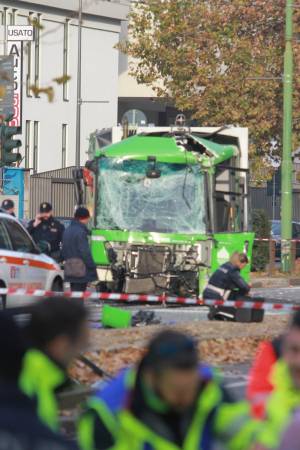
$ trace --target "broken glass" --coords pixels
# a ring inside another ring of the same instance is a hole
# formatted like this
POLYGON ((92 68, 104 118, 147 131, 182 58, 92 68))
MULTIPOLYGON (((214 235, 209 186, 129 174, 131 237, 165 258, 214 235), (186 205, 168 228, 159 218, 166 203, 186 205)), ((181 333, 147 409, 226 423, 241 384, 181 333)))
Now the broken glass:
POLYGON ((102 229, 170 233, 205 233, 205 205, 204 176, 200 171, 199 166, 193 166, 182 164, 156 163, 156 168, 161 171, 161 176, 157 178, 147 178, 146 174, 149 167, 149 161, 128 160, 119 158, 100 158, 99 163, 99 169, 97 199, 97 228, 102 229))

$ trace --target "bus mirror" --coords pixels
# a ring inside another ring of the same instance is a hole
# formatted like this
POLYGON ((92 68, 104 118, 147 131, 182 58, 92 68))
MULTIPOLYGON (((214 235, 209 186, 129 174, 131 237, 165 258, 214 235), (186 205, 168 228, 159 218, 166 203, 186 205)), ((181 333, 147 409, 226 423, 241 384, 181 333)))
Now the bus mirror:
POLYGON ((161 174, 161 172, 156 166, 156 157, 154 156, 149 156, 148 159, 148 168, 146 172, 146 177, 150 179, 155 179, 160 178, 161 174))

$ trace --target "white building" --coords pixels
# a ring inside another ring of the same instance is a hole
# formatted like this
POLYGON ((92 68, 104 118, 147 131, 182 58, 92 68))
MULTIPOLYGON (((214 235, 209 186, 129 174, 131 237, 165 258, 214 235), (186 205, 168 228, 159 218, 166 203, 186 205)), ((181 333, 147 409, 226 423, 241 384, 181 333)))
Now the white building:
MULTIPOLYGON (((22 133, 20 137, 22 141, 21 153, 24 158, 22 165, 36 172, 40 172, 75 165, 76 129, 77 67, 78 31, 78 0, 5 0, 0 2, 0 54, 6 54, 7 24, 24 25, 37 21, 41 24, 41 28, 36 28, 35 39, 32 43, 23 42, 22 121, 22 133), (35 98, 29 87, 35 85, 42 88, 53 84, 55 91, 54 101, 50 104, 45 94, 40 94, 39 98, 35 98), (56 85, 52 80, 65 74, 71 75, 71 81, 62 85, 56 85)), ((83 0, 82 55, 81 159, 81 163, 85 162, 89 134, 96 129, 114 126, 118 120, 118 50, 114 49, 118 41, 122 21, 126 19, 129 1, 83 0)))
MULTIPOLYGON (((139 125, 153 124, 157 126, 166 126, 174 124, 176 116, 179 112, 173 105, 172 102, 168 101, 164 98, 158 99, 156 94, 151 87, 139 84, 133 77, 129 75, 129 67, 133 60, 120 52, 119 59, 119 86, 118 95, 119 99, 118 112, 118 121, 120 124, 125 114, 129 112, 128 116, 129 122, 134 121, 139 125), (129 113, 135 110, 134 116, 129 113)), ((123 20, 121 28, 120 39, 124 41, 128 38, 128 22, 123 20)))

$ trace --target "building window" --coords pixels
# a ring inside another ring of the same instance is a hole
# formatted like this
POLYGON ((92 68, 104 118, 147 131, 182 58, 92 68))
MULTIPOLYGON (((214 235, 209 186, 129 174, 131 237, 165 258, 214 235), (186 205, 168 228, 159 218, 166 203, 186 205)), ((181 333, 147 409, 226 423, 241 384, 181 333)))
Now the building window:
POLYGON ((27 120, 26 123, 25 148, 25 167, 27 170, 30 166, 30 149, 31 131, 31 121, 27 120))
POLYGON ((68 125, 66 124, 62 124, 62 168, 64 168, 66 167, 67 159, 67 139, 68 125))
MULTIPOLYGON (((40 29, 37 25, 35 28, 35 73, 34 82, 35 86, 39 87, 40 83, 40 29)), ((37 14, 37 19, 36 17, 37 23, 39 25, 41 22, 41 14, 37 14)))
POLYGON ((122 122, 126 120, 127 120, 129 126, 146 126, 148 122, 145 114, 142 110, 132 109, 125 112, 122 118, 122 122))
POLYGON ((3 9, 2 18, 2 24, 5 28, 4 31, 6 34, 7 18, 7 13, 8 7, 4 7, 3 9))
POLYGON ((26 44, 27 61, 27 65, 26 84, 26 93, 27 97, 32 97, 31 91, 30 88, 32 83, 31 82, 31 78, 32 54, 32 45, 31 40, 24 44, 26 44))
POLYGON ((13 17, 12 12, 8 12, 7 17, 7 21, 8 25, 13 25, 13 17))
POLYGON ((34 173, 36 173, 38 169, 38 156, 39 138, 39 123, 38 121, 34 121, 34 127, 33 146, 33 169, 34 173))
MULTIPOLYGON (((64 36, 63 55, 63 76, 68 75, 69 67, 69 20, 67 19, 65 24, 64 25, 64 36)), ((69 99, 68 84, 68 82, 64 82, 63 85, 63 99, 64 101, 68 101, 69 99)))
POLYGON ((3 8, 2 17, 2 22, 4 33, 4 54, 7 54, 7 23, 8 25, 7 19, 8 11, 7 13, 8 8, 6 7, 3 8))
MULTIPOLYGON (((25 48, 25 52, 27 56, 27 64, 26 85, 26 93, 27 97, 32 97, 32 94, 30 88, 33 83, 32 80, 32 56, 33 46, 31 41, 28 41, 23 43, 27 46, 25 48)), ((28 18, 28 23, 32 25, 33 18, 33 14, 34 13, 30 12, 28 18)))
POLYGON ((12 12, 9 14, 10 18, 10 25, 15 25, 16 21, 16 11, 17 11, 16 9, 12 9, 12 12))

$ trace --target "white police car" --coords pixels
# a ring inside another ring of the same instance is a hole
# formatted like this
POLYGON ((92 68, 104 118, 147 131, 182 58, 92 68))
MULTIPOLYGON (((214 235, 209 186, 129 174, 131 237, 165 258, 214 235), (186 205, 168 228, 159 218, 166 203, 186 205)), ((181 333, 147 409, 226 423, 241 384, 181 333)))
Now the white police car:
MULTIPOLYGON (((0 211, 0 288, 33 289, 53 290, 57 291, 63 289, 63 277, 62 272, 58 264, 51 258, 46 255, 42 254, 28 233, 18 220, 10 215, 0 211)), ((16 296, 8 296, 7 300, 5 296, 0 297, 2 300, 2 307, 6 303, 6 307, 17 306, 22 306, 29 301, 28 297, 16 296)))

